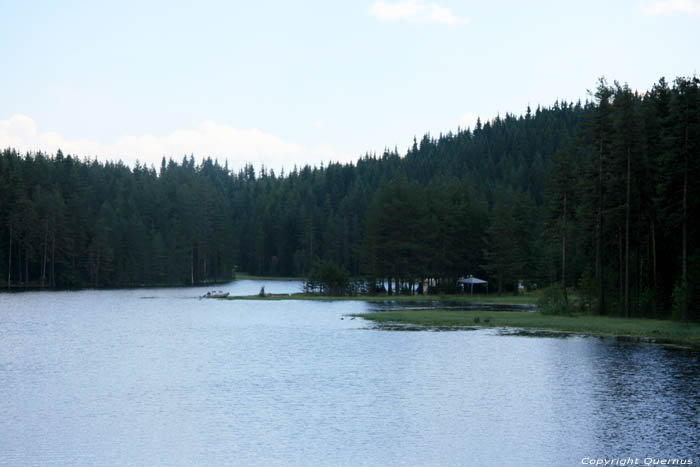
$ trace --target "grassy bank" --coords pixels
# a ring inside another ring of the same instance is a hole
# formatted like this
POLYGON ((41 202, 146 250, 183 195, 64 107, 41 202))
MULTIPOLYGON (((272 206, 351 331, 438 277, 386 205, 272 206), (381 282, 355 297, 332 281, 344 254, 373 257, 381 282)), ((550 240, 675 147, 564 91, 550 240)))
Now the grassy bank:
POLYGON ((439 310, 407 310, 356 315, 378 323, 387 323, 410 324, 431 327, 441 326, 454 327, 478 326, 491 327, 512 327, 533 330, 552 330, 597 335, 634 337, 657 342, 700 348, 700 323, 682 323, 664 320, 646 319, 632 319, 585 315, 579 316, 568 316, 544 315, 539 312, 459 311, 439 310))
POLYGON ((341 296, 331 296, 311 294, 296 293, 294 294, 266 294, 264 297, 259 295, 239 296, 228 297, 229 300, 308 300, 331 301, 364 301, 375 302, 386 301, 409 302, 430 302, 434 301, 468 303, 501 304, 513 304, 511 305, 524 304, 531 305, 536 303, 538 296, 534 294, 506 295, 476 295, 472 296, 460 294, 458 295, 401 295, 397 296, 377 295, 341 296))

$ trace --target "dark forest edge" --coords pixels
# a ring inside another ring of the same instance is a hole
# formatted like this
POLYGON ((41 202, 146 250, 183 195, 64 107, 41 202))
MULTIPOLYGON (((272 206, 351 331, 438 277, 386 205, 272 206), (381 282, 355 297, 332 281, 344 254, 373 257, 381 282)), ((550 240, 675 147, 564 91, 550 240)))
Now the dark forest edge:
POLYGON ((456 280, 468 274, 485 279, 500 293, 554 286, 553 308, 570 313, 569 288, 576 286, 590 314, 694 320, 700 319, 700 256, 698 224, 700 141, 700 98, 698 77, 678 78, 670 85, 663 79, 642 95, 625 85, 600 80, 588 103, 561 102, 517 116, 509 114, 458 132, 415 140, 402 158, 395 148, 380 155, 368 154, 353 164, 331 163, 317 167, 294 168, 288 173, 248 165, 236 173, 208 158, 197 165, 192 155, 179 162, 163 159, 160 168, 74 158, 59 151, 54 155, 3 150, 0 155, 0 288, 27 288, 133 287, 157 285, 192 285, 229 281, 235 268, 257 276, 308 277, 327 294, 342 295, 345 277, 360 277, 373 284, 388 284, 387 295, 402 294, 429 280, 431 294, 450 294, 456 291, 456 280))

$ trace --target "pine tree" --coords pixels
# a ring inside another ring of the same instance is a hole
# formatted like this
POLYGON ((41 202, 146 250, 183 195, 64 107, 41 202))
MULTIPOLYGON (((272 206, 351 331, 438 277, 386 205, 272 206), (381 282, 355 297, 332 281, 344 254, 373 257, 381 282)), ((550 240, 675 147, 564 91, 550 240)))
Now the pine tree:
POLYGON ((552 231, 556 232, 559 238, 561 257, 561 278, 562 292, 565 303, 568 303, 567 284, 567 238, 569 230, 570 221, 574 215, 574 209, 576 202, 574 195, 576 172, 573 160, 568 148, 564 147, 555 154, 551 163, 551 176, 548 186, 548 196, 549 200, 548 211, 548 223, 552 231))

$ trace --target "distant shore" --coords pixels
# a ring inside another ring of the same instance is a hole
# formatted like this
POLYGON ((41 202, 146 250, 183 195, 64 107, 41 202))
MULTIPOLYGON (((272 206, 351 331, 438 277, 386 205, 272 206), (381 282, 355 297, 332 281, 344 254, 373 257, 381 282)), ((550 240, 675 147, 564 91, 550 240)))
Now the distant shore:
POLYGON ((383 302, 391 301, 400 302, 447 302, 474 303, 512 305, 516 306, 521 305, 533 306, 536 302, 539 296, 532 294, 508 295, 466 295, 462 294, 450 295, 382 295, 331 296, 316 294, 292 293, 294 294, 274 294, 256 295, 232 296, 225 298, 228 300, 304 300, 327 301, 350 301, 383 302))
POLYGON ((26 284, 17 285, 13 284, 8 290, 6 283, 0 286, 0 293, 44 292, 75 292, 91 290, 105 291, 112 290, 126 290, 149 289, 171 288, 176 289, 197 288, 219 286, 231 283, 237 279, 212 280, 200 282, 192 284, 180 283, 158 283, 150 284, 150 283, 103 287, 82 286, 68 287, 56 287, 42 286, 38 284, 26 284))
POLYGON ((636 341, 680 346, 700 350, 700 323, 684 323, 667 320, 636 318, 624 318, 584 315, 574 316, 544 315, 540 312, 476 311, 430 310, 400 310, 392 311, 360 314, 354 315, 382 325, 417 326, 428 329, 433 328, 442 328, 455 329, 480 327, 515 328, 530 331, 550 331, 601 336, 614 336, 636 341))
POLYGON ((306 279, 303 277, 281 276, 258 276, 245 273, 237 272, 233 280, 246 280, 269 281, 303 281, 306 279))

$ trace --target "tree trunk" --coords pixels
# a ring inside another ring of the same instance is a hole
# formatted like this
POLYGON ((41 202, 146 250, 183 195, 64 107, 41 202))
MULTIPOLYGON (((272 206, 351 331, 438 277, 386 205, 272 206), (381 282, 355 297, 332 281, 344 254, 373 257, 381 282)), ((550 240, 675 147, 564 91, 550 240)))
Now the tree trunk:
POLYGON ((17 246, 18 254, 17 262, 18 272, 17 270, 18 280, 18 284, 23 284, 22 267, 22 245, 21 241, 20 241, 17 246))
POLYGON ((48 216, 45 223, 44 249, 42 262, 41 281, 41 287, 43 288, 45 287, 46 271, 46 267, 48 252, 48 216))
MULTIPOLYGON (((29 253, 28 249, 29 247, 27 244, 25 247, 25 282, 28 286, 29 284, 29 269, 28 265, 29 259, 29 253)), ((26 234, 25 236, 25 243, 26 241, 26 234)))
POLYGON ((52 234, 52 243, 51 264, 51 286, 55 288, 56 287, 55 274, 55 253, 56 239, 55 230, 52 234))
POLYGON ((598 278, 599 295, 598 304, 598 310, 599 314, 605 314, 606 310, 605 305, 603 258, 602 242, 603 230, 603 209, 604 205, 603 182, 603 139, 601 136, 599 144, 599 149, 598 200, 598 204, 596 216, 596 271, 598 278))
POLYGON ((655 223, 652 218, 651 225, 651 229, 652 251, 652 274, 654 289, 656 290, 658 286, 657 281, 657 263, 656 244, 655 227, 655 223))
POLYGON ((9 231, 9 243, 8 266, 8 274, 7 285, 9 291, 11 288, 11 284, 12 252, 13 230, 13 226, 11 221, 10 220, 9 231))
POLYGON ((625 267, 624 290, 624 298, 625 316, 630 318, 629 287, 629 247, 630 225, 630 195, 631 179, 630 181, 631 173, 631 158, 630 149, 628 146, 627 151, 627 175, 626 198, 625 243, 625 267))
POLYGON ((636 310, 639 311, 640 297, 642 285, 642 278, 644 263, 643 264, 644 259, 641 254, 639 246, 636 251, 635 260, 635 283, 636 291, 635 295, 636 299, 636 310))
POLYGON ((618 284, 619 292, 618 299, 620 304, 624 304, 624 269, 623 246, 623 239, 622 228, 618 226, 617 236, 618 242, 618 284))
POLYGON ((564 301, 568 306, 568 298, 566 280, 566 248, 567 226, 567 193, 565 190, 564 193, 563 208, 564 212, 563 217, 562 240, 562 285, 564 301))
MULTIPOLYGON (((688 181, 688 125, 686 122, 685 129, 684 160, 683 185, 682 214, 682 277, 683 295, 682 320, 687 320, 688 316, 687 290, 688 286, 687 279, 687 203, 688 181)), ((686 105, 686 112, 687 110, 687 103, 686 105)))
POLYGON ((98 246, 93 267, 94 269, 94 274, 93 281, 94 279, 93 287, 97 288, 99 285, 99 277, 101 258, 101 252, 99 247, 98 246))

